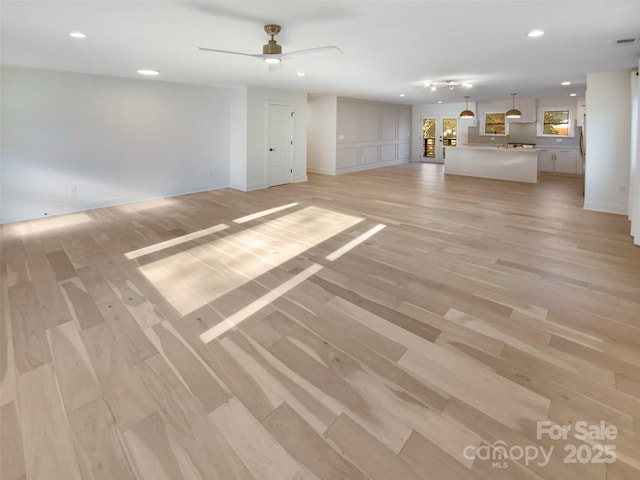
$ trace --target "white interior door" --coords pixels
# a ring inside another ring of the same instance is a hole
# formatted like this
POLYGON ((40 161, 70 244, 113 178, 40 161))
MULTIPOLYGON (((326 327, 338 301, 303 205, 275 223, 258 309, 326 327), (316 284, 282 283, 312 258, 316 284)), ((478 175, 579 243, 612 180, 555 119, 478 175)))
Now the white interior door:
POLYGON ((444 163, 444 159, 446 154, 446 148, 457 147, 457 134, 458 127, 456 118, 437 116, 431 116, 422 118, 423 135, 422 152, 422 161, 433 163, 444 163))
POLYGON ((292 179, 293 128, 294 117, 293 114, 293 106, 289 104, 269 103, 267 107, 268 136, 267 140, 268 176, 268 182, 269 186, 281 185, 291 183, 292 179))

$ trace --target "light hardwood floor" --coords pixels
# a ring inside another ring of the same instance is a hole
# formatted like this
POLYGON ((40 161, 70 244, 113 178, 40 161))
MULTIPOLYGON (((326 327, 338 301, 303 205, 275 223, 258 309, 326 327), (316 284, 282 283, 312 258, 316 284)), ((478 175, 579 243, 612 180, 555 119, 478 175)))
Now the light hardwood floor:
POLYGON ((538 185, 444 176, 439 165, 411 164, 334 177, 311 175, 309 182, 247 193, 225 189, 2 226, 0 479, 280 480, 543 479, 640 479, 640 248, 633 246, 625 217, 582 210, 581 179, 546 175, 538 185), (616 426, 612 439, 576 438, 580 425, 616 426), (563 440, 538 430, 543 421, 570 429, 563 440), (497 452, 506 448, 510 458, 486 459, 486 453, 497 452), (287 207, 256 218, 241 218, 280 206, 287 207), (615 446, 616 461, 603 464, 610 451, 615 446), (538 458, 519 458, 524 450, 538 458))

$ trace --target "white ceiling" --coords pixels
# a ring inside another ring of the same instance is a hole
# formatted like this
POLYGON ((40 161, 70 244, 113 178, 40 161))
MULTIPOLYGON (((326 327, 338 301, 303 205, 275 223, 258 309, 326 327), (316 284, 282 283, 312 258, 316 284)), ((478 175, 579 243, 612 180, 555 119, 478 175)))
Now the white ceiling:
POLYGON ((251 85, 415 104, 464 101, 464 95, 471 95, 471 100, 507 99, 512 91, 527 97, 568 95, 571 91, 584 96, 587 73, 619 70, 638 66, 640 42, 629 46, 615 46, 617 39, 640 37, 640 0, 606 1, 573 0, 429 1, 175 1, 1 0, 1 63, 7 65, 139 78, 135 70, 142 68, 158 69, 162 75, 151 80, 215 86, 251 85), (288 61, 282 71, 269 73, 267 66, 258 59, 198 51, 197 46, 258 53, 268 38, 262 26, 269 23, 281 24, 283 30, 277 38, 284 52, 328 45, 341 47, 343 56, 322 56, 288 61), (443 89, 433 92, 423 86, 427 81, 469 81, 475 85, 471 90, 443 89), (66 33, 77 29, 89 35, 85 40, 73 40, 66 33), (534 39, 527 37, 527 32, 535 28, 546 30, 546 36, 534 39), (572 86, 560 86, 561 81, 572 81, 572 86), (297 77, 297 71, 306 71, 307 77, 297 77))

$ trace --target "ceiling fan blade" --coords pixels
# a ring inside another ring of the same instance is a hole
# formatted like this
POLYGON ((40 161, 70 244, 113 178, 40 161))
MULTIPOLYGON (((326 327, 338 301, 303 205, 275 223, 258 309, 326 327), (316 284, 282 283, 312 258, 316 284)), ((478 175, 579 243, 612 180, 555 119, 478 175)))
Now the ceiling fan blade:
POLYGON ((224 50, 207 48, 203 47, 198 47, 199 50, 212 52, 229 54, 236 55, 247 56, 255 58, 263 58, 264 56, 265 55, 259 54, 251 54, 240 52, 224 50))
POLYGON ((334 53, 332 54, 343 54, 343 51, 339 47, 333 46, 325 46, 323 47, 319 47, 299 50, 286 53, 281 56, 284 58, 295 58, 303 56, 309 56, 334 53))

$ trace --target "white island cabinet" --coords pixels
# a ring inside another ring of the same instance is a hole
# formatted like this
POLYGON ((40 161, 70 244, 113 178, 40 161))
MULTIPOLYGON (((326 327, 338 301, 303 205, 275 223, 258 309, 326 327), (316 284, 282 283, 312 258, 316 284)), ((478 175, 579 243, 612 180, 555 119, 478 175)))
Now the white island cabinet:
POLYGON ((538 183, 538 159, 537 152, 533 149, 527 149, 507 148, 491 146, 461 146, 454 148, 448 148, 446 152, 445 165, 445 173, 450 174, 533 183, 538 183))
POLYGON ((539 168, 541 172, 551 172, 578 175, 582 175, 582 166, 581 159, 578 147, 540 147, 536 149, 538 152, 539 168))

